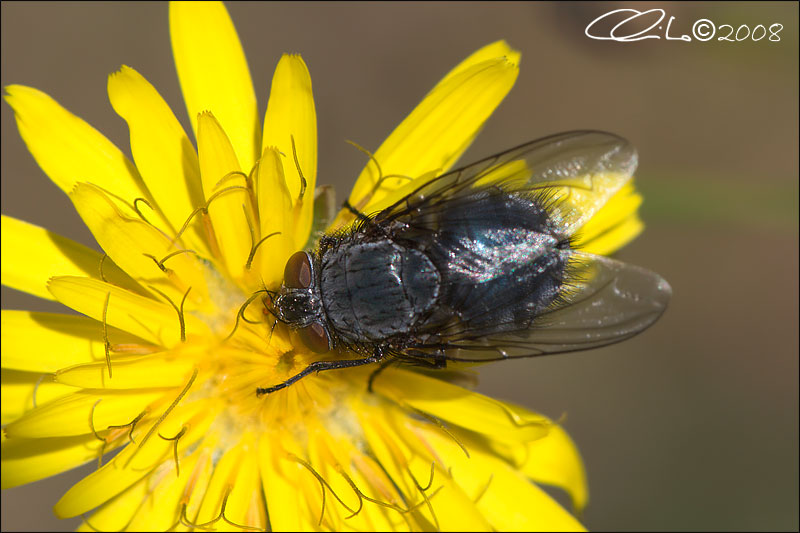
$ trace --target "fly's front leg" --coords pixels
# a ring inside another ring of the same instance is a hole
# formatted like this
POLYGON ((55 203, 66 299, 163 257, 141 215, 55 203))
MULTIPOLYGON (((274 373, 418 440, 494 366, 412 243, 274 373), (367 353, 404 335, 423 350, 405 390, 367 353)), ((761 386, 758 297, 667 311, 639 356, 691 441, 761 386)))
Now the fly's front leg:
POLYGON ((377 346, 375 352, 369 357, 361 359, 332 361, 317 361, 310 364, 300 372, 280 384, 270 387, 257 387, 256 392, 257 396, 273 393, 289 386, 312 373, 317 373, 326 370, 330 370, 355 367, 378 362, 383 356, 383 351, 377 346))

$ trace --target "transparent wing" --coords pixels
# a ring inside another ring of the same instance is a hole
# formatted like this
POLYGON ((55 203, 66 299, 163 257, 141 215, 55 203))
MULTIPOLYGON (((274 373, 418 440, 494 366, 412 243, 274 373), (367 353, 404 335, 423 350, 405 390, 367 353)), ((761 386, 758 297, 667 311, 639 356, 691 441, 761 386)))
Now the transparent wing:
POLYGON ((448 201, 471 194, 480 187, 501 187, 506 191, 529 192, 545 191, 552 201, 551 218, 564 235, 571 235, 589 219, 630 179, 637 165, 637 152, 625 139, 609 133, 594 131, 574 131, 555 135, 536 140, 439 176, 422 185, 411 183, 399 192, 403 197, 377 213, 374 218, 377 224, 392 221, 421 223, 427 211, 441 209, 448 201))
MULTIPOLYGON (((438 342, 413 347, 409 350, 419 356, 457 361, 490 361, 585 350, 618 342, 634 336, 654 323, 665 310, 671 296, 671 288, 665 280, 651 271, 604 257, 572 251, 563 251, 570 255, 570 272, 564 285, 563 293, 556 302, 537 316, 530 325, 495 323, 496 333, 471 330, 468 324, 456 320, 445 327, 435 326, 429 333, 437 335, 438 342), (502 331, 510 325, 522 328, 512 331, 502 331)), ((498 304, 498 309, 487 309, 485 313, 501 315, 505 304, 498 304)), ((524 303, 525 294, 514 296, 524 303)))

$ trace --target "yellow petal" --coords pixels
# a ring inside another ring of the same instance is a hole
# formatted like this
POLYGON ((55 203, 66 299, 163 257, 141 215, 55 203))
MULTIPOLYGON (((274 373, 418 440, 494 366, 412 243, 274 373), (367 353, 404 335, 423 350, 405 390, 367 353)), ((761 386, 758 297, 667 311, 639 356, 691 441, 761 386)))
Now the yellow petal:
POLYGON ((443 459, 455 482, 467 492, 477 498, 477 506, 494 530, 507 531, 584 531, 583 526, 544 491, 529 481, 519 472, 492 454, 474 446, 470 447, 470 457, 466 456, 455 442, 442 433, 424 427, 420 427, 427 441, 443 459))
POLYGON ((588 500, 588 489, 585 472, 581 458, 577 448, 564 429, 554 424, 547 436, 541 439, 527 443, 527 460, 520 466, 520 470, 534 481, 559 487, 567 491, 571 498, 575 509, 583 510, 588 500))
POLYGON ((215 467, 208 487, 206 491, 195 521, 197 523, 205 523, 211 521, 219 515, 221 508, 222 501, 230 487, 235 484, 243 456, 243 449, 239 446, 234 446, 232 449, 228 450, 215 461, 215 467))
POLYGON ((521 56, 520 52, 510 47, 508 43, 504 40, 498 40, 483 47, 474 52, 455 67, 445 76, 439 82, 438 86, 452 78, 455 75, 475 65, 488 60, 505 57, 515 64, 519 64, 521 56))
POLYGON ((387 370, 373 383, 373 389, 402 405, 406 405, 437 418, 473 431, 491 436, 496 439, 506 439, 514 441, 523 441, 534 440, 547 434, 551 424, 546 418, 513 405, 507 404, 440 380, 409 371, 401 370, 387 370))
POLYGON ((206 201, 210 201, 208 211, 213 227, 219 249, 229 273, 236 279, 241 279, 253 244, 251 237, 250 225, 246 212, 252 212, 249 192, 243 188, 246 187, 245 178, 239 174, 240 168, 232 146, 225 132, 213 114, 205 112, 198 117, 198 147, 203 185, 206 201))
MULTIPOLYGON (((184 417, 191 416, 199 408, 208 408, 208 402, 194 402, 199 405, 179 406, 162 422, 156 427, 158 421, 154 418, 137 426, 136 444, 128 445, 101 468, 83 479, 69 490, 53 508, 57 516, 64 518, 84 513, 110 500, 120 493, 120 498, 125 498, 138 481, 151 473, 156 479, 160 476, 175 475, 174 463, 163 460, 173 453, 174 442, 158 436, 171 436, 176 433, 176 427, 192 424, 184 417)), ((208 432, 208 424, 197 424, 179 440, 178 452, 181 457, 185 450, 208 432)), ((139 498, 133 508, 138 508, 143 500, 139 498)), ((208 409, 209 416, 213 417, 218 413, 208 409)), ((193 472, 188 475, 190 479, 194 476, 193 472)), ((189 467, 184 470, 193 470, 189 467)), ((184 460, 184 466, 188 466, 184 460)))
POLYGON ((267 504, 271 527, 276 531, 308 531, 318 529, 319 510, 313 516, 310 507, 317 505, 320 500, 320 484, 314 480, 317 485, 313 487, 309 482, 315 478, 300 463, 286 460, 285 455, 279 448, 292 445, 287 441, 292 438, 288 436, 279 443, 263 438, 258 441, 258 454, 260 475, 267 504))
POLYGON ((3 215, 1 224, 2 266, 2 284, 50 300, 54 299, 47 289, 47 282, 53 275, 69 275, 99 278, 102 261, 103 276, 114 284, 134 290, 137 284, 110 260, 103 261, 103 254, 43 228, 3 215))
POLYGON ((360 513, 354 517, 348 518, 359 506, 360 500, 342 473, 350 463, 350 455, 354 448, 354 444, 347 438, 335 439, 324 427, 315 433, 316 438, 309 440, 307 453, 308 463, 328 484, 329 494, 335 494, 336 504, 325 505, 325 513, 323 519, 323 527, 329 528, 335 531, 340 531, 346 527, 361 531, 367 529, 358 525, 365 526, 364 520, 365 516, 360 513))
POLYGON ((219 443, 219 436, 215 433, 213 433, 201 442, 200 447, 192 454, 197 457, 196 462, 191 472, 181 503, 186 505, 185 516, 192 522, 197 515, 197 512, 203 501, 210 480, 214 470, 214 466, 212 462, 212 458, 219 443))
MULTIPOLYGON (((408 467, 411 456, 411 451, 405 441, 390 423, 394 419, 382 412, 365 411, 358 412, 366 441, 368 445, 369 455, 374 457, 380 466, 381 471, 385 473, 391 481, 391 485, 407 500, 407 495, 416 493, 416 489, 408 474, 408 467)), ((399 426, 404 429, 403 425, 399 426)))
MULTIPOLYGON (((433 509, 432 514, 426 505, 420 505, 416 512, 422 514, 429 522, 442 531, 496 531, 481 512, 479 508, 471 498, 446 470, 439 466, 434 469, 433 477, 430 476, 430 463, 416 460, 416 471, 413 475, 419 485, 425 488, 430 481, 430 487, 424 491, 430 502, 433 509)), ((420 491, 416 496, 417 501, 425 501, 420 491)))
POLYGON ((268 147, 264 150, 255 179, 258 193, 258 200, 261 234, 261 239, 279 231, 280 234, 269 237, 269 241, 262 244, 256 256, 260 260, 260 271, 265 284, 271 288, 282 281, 285 263, 289 256, 297 250, 294 239, 291 215, 292 211, 292 200, 285 180, 284 167, 281 157, 275 148, 268 147))
POLYGON ((442 464, 432 448, 420 439, 421 434, 414 428, 407 414, 392 410, 381 409, 372 413, 374 417, 362 418, 362 424, 370 455, 374 456, 391 480, 393 486, 403 494, 402 501, 391 501, 401 507, 413 509, 411 516, 422 530, 489 530, 489 525, 483 519, 468 496, 456 485, 451 482, 445 470, 439 468, 442 464), (433 481, 429 478, 434 464, 433 481), (426 496, 432 505, 425 504, 426 496))
POLYGON ((53 383, 51 378, 38 373, 23 372, 2 368, 2 398, 0 414, 0 423, 5 425, 20 419, 23 415, 37 406, 70 394, 76 391, 74 387, 53 383))
MULTIPOLYGON (((134 69, 124 66, 119 71, 109 76, 108 83, 109 98, 114 109, 128 124, 130 132, 130 144, 136 166, 155 201, 153 207, 162 211, 174 231, 179 230, 196 207, 204 205, 197 154, 192 144, 178 121, 162 97, 150 83, 134 69)), ((189 248, 207 255, 207 250, 201 234, 197 233, 198 225, 196 221, 182 236, 189 248)))
POLYGON ((208 301, 207 285, 202 264, 194 253, 182 253, 168 237, 149 224, 137 217, 133 218, 125 214, 109 196, 92 184, 79 183, 69 195, 80 215, 102 248, 126 272, 148 287, 155 287, 171 298, 177 305, 191 286, 188 301, 202 304, 208 301))
MULTIPOLYGON (((106 283, 85 278, 66 276, 52 278, 48 288, 58 301, 96 320, 103 321, 104 309, 107 301, 106 323, 160 346, 173 346, 181 342, 181 326, 178 313, 168 304, 147 298, 106 283)), ((190 314, 184 313, 186 335, 209 335, 208 328, 204 322, 190 314)))
MULTIPOLYGON (((384 142, 374 155, 380 164, 383 176, 400 175, 413 179, 431 171, 441 173, 449 169, 472 141, 484 123, 510 90, 518 75, 519 54, 502 43, 495 43, 464 61, 442 80, 384 142), (504 51, 504 57, 486 58, 486 54, 504 51)), ((369 197, 379 178, 376 166, 370 161, 359 177, 350 196, 350 203, 355 206, 364 206, 363 211, 370 212, 369 204, 378 201, 389 192, 407 183, 407 179, 391 178, 384 180, 375 194, 369 197)))
POLYGON ((71 437, 64 437, 56 439, 4 439, 2 445, 2 488, 4 489, 32 482, 64 472, 92 460, 97 460, 102 444, 93 434, 71 437))
POLYGON ((89 517, 84 517, 85 520, 78 529, 78 531, 92 532, 105 531, 124 531, 138 513, 141 503, 147 496, 149 488, 145 478, 130 487, 124 492, 109 501, 89 517))
POLYGON ((190 375, 195 363, 192 359, 170 352, 162 356, 146 356, 112 362, 112 377, 108 376, 108 368, 105 361, 80 365, 59 371, 56 375, 56 382, 77 387, 97 389, 103 388, 112 389, 135 389, 155 387, 176 387, 186 382, 186 376, 190 375))
POLYGON ((642 197, 636 191, 631 180, 618 191, 579 229, 575 243, 576 247, 587 252, 600 255, 607 255, 622 247, 642 232, 644 226, 638 216, 638 209, 642 202, 642 197))
MULTIPOLYGON (((80 316, 38 312, 2 310, 2 368, 42 373, 55 371, 77 364, 105 361, 105 349, 102 323, 80 316)), ((141 343, 140 339, 109 326, 108 337, 112 345, 130 345, 141 343)))
POLYGON ((225 510, 225 517, 233 523, 266 529, 267 520, 265 503, 261 495, 261 482, 258 469, 257 446, 251 434, 244 434, 240 446, 243 452, 234 478, 228 480, 229 493, 225 510))
POLYGON ((160 458, 169 450, 169 442, 159 438, 151 438, 143 445, 128 445, 109 462, 71 487, 54 506, 53 511, 60 518, 67 518, 87 512, 102 504, 131 487, 147 475, 155 465, 161 464, 160 458), (136 459, 131 461, 134 454, 136 459))
POLYGON ((295 247, 299 249, 305 244, 310 231, 313 214, 313 196, 316 184, 317 162, 317 133, 316 116, 310 76, 306 65, 299 55, 284 54, 277 65, 273 78, 264 124, 262 142, 263 148, 274 146, 286 157, 283 162, 288 189, 297 209, 294 231, 295 247), (294 159, 295 153, 306 184, 304 196, 300 201, 301 181, 294 159), (294 138, 294 149, 292 144, 294 138))
POLYGON ((78 181, 91 182, 130 202, 139 197, 150 199, 149 194, 135 167, 115 145, 84 121, 72 114, 46 94, 36 89, 19 85, 6 86, 7 94, 5 98, 14 110, 20 134, 39 165, 55 184, 68 193, 78 181))
POLYGON ((83 435, 92 433, 92 421, 96 430, 100 431, 111 425, 123 425, 129 423, 152 403, 164 395, 163 391, 132 392, 104 391, 100 393, 85 391, 80 391, 40 405, 28 413, 22 418, 8 425, 4 430, 9 438, 35 438, 83 435))
MULTIPOLYGON (((158 480, 157 485, 153 488, 153 479, 149 480, 150 489, 146 500, 141 507, 133 506, 138 511, 133 516, 131 521, 124 526, 129 531, 158 531, 181 530, 182 528, 175 527, 179 519, 175 512, 179 512, 181 498, 200 454, 195 453, 187 457, 181 457, 180 475, 178 476, 174 468, 162 476, 155 476, 158 480)), ((108 503, 97 512, 105 514, 105 509, 114 503, 108 503)), ((99 514, 93 514, 91 520, 92 524, 96 526, 95 519, 99 514)), ((113 529, 104 528, 100 531, 117 531, 121 528, 113 529)))
POLYGON ((197 138, 199 139, 197 116, 204 111, 211 111, 217 118, 230 139, 241 166, 248 171, 252 168, 261 147, 260 138, 261 134, 255 94, 245 56, 234 26, 224 5, 220 2, 172 2, 170 6, 170 32, 174 58, 189 116, 197 138))

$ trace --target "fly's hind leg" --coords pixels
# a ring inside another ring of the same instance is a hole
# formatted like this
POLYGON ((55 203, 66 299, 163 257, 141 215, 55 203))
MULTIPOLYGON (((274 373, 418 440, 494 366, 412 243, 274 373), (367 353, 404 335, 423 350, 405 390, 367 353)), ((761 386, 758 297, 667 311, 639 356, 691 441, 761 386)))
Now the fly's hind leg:
POLYGON ((430 353, 411 349, 402 355, 409 363, 430 369, 445 369, 447 365, 447 359, 438 353, 430 353))
POLYGON ((396 360, 392 358, 389 358, 381 362, 380 366, 371 373, 368 379, 368 385, 367 389, 369 393, 373 393, 373 383, 376 377, 382 372, 390 365, 396 362, 396 360))
MULTIPOLYGON (((401 355, 383 360, 380 366, 372 372, 368 380, 368 392, 373 394, 373 383, 377 376, 392 364, 399 364, 405 361, 407 363, 430 369, 441 369, 446 368, 446 360, 442 357, 431 357, 431 355, 426 353, 410 351, 401 355)), ((381 353, 378 359, 383 359, 383 354, 381 353)))

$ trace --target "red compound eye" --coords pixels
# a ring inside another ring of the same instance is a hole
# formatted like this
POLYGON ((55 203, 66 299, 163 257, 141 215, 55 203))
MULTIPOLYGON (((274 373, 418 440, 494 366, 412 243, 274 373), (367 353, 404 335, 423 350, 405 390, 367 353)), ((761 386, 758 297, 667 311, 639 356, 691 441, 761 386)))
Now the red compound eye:
POLYGON ((285 267, 284 276, 284 285, 291 288, 305 289, 311 286, 312 280, 312 269, 310 261, 310 256, 305 252, 300 251, 293 254, 288 260, 285 267))
POLYGON ((298 330, 298 335, 302 343, 310 350, 316 353, 322 353, 330 351, 331 348, 328 334, 324 327, 318 323, 314 323, 298 330))

